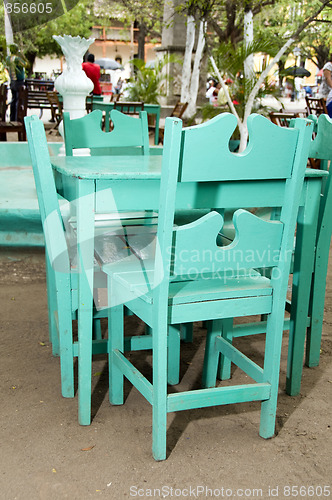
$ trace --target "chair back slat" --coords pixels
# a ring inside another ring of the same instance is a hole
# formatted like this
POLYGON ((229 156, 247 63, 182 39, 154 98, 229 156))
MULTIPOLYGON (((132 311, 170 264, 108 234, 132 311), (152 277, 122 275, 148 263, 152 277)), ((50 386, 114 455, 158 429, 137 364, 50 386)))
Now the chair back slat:
POLYGON ((328 113, 325 100, 322 98, 316 98, 308 96, 305 97, 308 115, 313 114, 317 115, 318 116, 321 114, 328 114, 328 113))
POLYGON ((141 148, 141 154, 148 154, 149 150, 149 143, 147 117, 147 113, 141 110, 139 118, 128 116, 116 110, 111 110, 111 118, 115 128, 110 132, 104 132, 102 129, 102 110, 95 110, 79 119, 70 119, 69 113, 63 113, 64 123, 64 132, 66 151, 66 156, 71 156, 74 149, 81 148, 91 148, 92 154, 102 148, 102 154, 106 154, 105 149, 109 149, 109 153, 116 153, 117 148, 121 148, 125 147, 132 148, 141 148))
POLYGON ((29 116, 24 119, 34 175, 39 206, 45 239, 46 247, 51 263, 57 262, 57 267, 61 272, 65 273, 69 272, 70 267, 69 263, 68 248, 65 236, 63 222, 60 210, 59 205, 52 168, 49 155, 47 142, 44 127, 42 121, 35 116, 29 116))
POLYGON ((188 106, 188 102, 183 103, 183 102, 178 101, 175 105, 172 112, 170 116, 173 117, 181 118, 188 106))
POLYGON ((290 177, 293 164, 293 157, 288 153, 294 150, 298 136, 298 132, 294 130, 290 131, 276 126, 260 115, 253 115, 248 119, 249 143, 245 151, 240 154, 232 153, 229 148, 229 141, 236 127, 236 117, 228 113, 222 113, 210 121, 194 127, 188 127, 183 132, 183 144, 182 159, 180 169, 180 179, 187 182, 194 181, 240 180, 259 179, 284 179, 290 177))
POLYGON ((312 142, 311 142, 309 154, 310 157, 323 160, 332 160, 332 120, 329 116, 325 114, 321 114, 318 118, 316 126, 316 136, 312 142))
POLYGON ((126 114, 132 115, 136 115, 140 113, 139 112, 144 110, 144 102, 134 102, 114 100, 114 109, 126 114))

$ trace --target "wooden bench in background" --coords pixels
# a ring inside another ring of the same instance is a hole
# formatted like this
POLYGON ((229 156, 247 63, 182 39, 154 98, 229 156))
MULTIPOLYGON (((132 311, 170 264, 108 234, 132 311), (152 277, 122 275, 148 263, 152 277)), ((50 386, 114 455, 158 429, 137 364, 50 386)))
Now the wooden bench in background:
POLYGON ((39 117, 41 117, 45 108, 51 110, 51 106, 46 93, 54 90, 54 81, 43 81, 27 79, 25 82, 28 91, 27 98, 27 109, 40 109, 39 117))

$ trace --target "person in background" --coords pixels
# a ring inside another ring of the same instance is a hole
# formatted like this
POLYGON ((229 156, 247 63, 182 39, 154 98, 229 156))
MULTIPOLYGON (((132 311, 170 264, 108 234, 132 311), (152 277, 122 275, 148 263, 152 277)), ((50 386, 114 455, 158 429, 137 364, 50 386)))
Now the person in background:
POLYGON ((329 117, 332 118, 332 89, 331 89, 327 97, 326 104, 329 117))
POLYGON ((94 54, 90 53, 87 57, 87 62, 82 63, 82 68, 86 74, 89 79, 93 82, 94 86, 93 91, 93 95, 101 95, 102 91, 101 92, 101 87, 99 82, 100 76, 100 66, 94 63, 95 59, 95 58, 94 54))
POLYGON ((9 46, 11 55, 7 57, 7 63, 10 79, 10 87, 12 98, 10 105, 10 121, 17 121, 17 113, 19 90, 24 85, 25 75, 25 67, 27 66, 27 62, 25 58, 18 48, 17 44, 13 44, 9 46))
POLYGON ((329 94, 332 89, 332 62, 328 62, 324 65, 323 70, 323 72, 322 81, 318 91, 317 98, 322 98, 327 99, 327 98, 329 94))
POLYGON ((209 99, 209 103, 214 106, 218 106, 218 97, 219 91, 221 87, 221 84, 215 80, 214 80, 211 86, 206 93, 206 97, 209 99))
POLYGON ((120 77, 117 82, 115 86, 114 87, 115 94, 120 94, 122 89, 123 84, 123 80, 120 78, 122 77, 120 77))
POLYGON ((306 86, 304 86, 304 88, 305 92, 308 97, 312 97, 313 92, 311 87, 308 85, 306 86))

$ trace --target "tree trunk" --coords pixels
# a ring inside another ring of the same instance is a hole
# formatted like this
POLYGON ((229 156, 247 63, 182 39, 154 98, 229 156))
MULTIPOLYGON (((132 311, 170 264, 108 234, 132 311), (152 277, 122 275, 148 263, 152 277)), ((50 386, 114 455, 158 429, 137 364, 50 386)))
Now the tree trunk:
POLYGON ((206 23, 203 21, 200 22, 199 30, 197 46, 195 54, 194 64, 192 73, 191 77, 189 99, 181 102, 188 102, 188 106, 185 112, 184 117, 191 117, 196 114, 197 106, 196 107, 199 85, 199 80, 201 63, 205 44, 205 35, 206 23))
POLYGON ((192 54, 194 45, 195 37, 195 22, 193 16, 188 16, 187 21, 187 26, 186 43, 183 63, 182 72, 181 98, 181 102, 188 102, 190 95, 191 73, 191 68, 192 54))
POLYGON ((146 31, 146 27, 144 23, 139 23, 138 28, 139 26, 138 39, 138 58, 144 61, 145 61, 145 43, 146 31))
POLYGON ((6 3, 3 4, 5 5, 4 12, 5 34, 7 50, 7 56, 8 54, 9 56, 10 52, 9 46, 13 44, 14 42, 13 35, 13 31, 10 18, 7 12, 6 5, 6 3))
MULTIPOLYGON (((251 9, 246 11, 244 15, 244 39, 246 49, 252 43, 254 39, 253 22, 253 14, 251 9)), ((244 74, 246 79, 252 79, 254 75, 254 54, 250 54, 246 59, 244 63, 244 74)))

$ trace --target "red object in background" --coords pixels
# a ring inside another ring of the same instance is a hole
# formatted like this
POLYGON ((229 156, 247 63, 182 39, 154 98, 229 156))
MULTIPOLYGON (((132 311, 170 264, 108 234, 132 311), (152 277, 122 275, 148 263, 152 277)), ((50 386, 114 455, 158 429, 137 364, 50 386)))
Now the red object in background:
POLYGON ((112 83, 108 82, 100 82, 101 91, 103 95, 111 95, 112 93, 112 83))
POLYGON ((316 76, 318 77, 322 77, 323 75, 323 69, 321 69, 317 72, 316 76))
POLYGON ((94 95, 99 95, 101 94, 101 90, 99 82, 100 74, 100 68, 97 64, 90 62, 84 62, 86 63, 82 63, 82 68, 85 72, 88 78, 92 81, 94 85, 93 92, 94 95))

